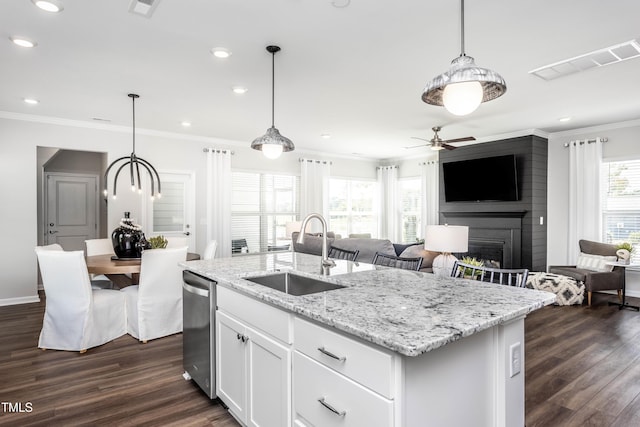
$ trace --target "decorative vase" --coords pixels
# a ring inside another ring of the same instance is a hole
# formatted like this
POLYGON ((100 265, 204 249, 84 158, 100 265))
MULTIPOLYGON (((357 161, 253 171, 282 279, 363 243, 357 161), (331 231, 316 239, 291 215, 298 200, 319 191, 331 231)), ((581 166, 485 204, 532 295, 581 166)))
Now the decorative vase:
POLYGON ((146 239, 140 225, 134 223, 130 218, 130 212, 124 212, 124 218, 121 219, 119 227, 112 232, 112 242, 116 256, 121 259, 134 258, 140 258, 143 250, 152 248, 146 239))
POLYGON ((630 253, 628 250, 624 249, 618 249, 616 253, 617 256, 619 261, 624 264, 629 264, 630 262, 630 253))

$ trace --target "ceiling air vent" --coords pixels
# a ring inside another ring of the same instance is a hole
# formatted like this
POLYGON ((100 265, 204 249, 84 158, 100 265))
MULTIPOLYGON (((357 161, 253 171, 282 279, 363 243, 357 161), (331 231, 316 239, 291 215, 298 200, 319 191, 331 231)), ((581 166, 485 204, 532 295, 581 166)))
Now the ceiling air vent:
POLYGON ((153 13, 161 0, 132 0, 129 8, 129 12, 146 17, 146 18, 150 18, 153 13))
POLYGON ((571 74, 587 70, 591 68, 604 66, 640 57, 640 40, 632 40, 627 42, 598 50, 565 60, 548 65, 529 71, 529 73, 537 76, 545 80, 551 80, 571 74))

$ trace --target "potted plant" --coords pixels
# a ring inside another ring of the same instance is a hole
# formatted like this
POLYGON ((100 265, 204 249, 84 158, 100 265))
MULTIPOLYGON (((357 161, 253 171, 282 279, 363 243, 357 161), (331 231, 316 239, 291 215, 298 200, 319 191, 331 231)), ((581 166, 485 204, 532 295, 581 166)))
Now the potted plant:
POLYGON ((148 239, 148 241, 151 245, 151 249, 162 249, 166 248, 168 241, 164 236, 160 235, 159 236, 155 236, 148 239))
POLYGON ((621 262, 625 264, 630 264, 630 256, 634 249, 633 245, 629 242, 620 242, 616 244, 616 254, 621 262))
MULTIPOLYGON (((466 267, 458 267, 462 270, 461 275, 465 278, 469 278, 474 279, 481 275, 481 271, 477 270, 473 270, 472 268, 466 267)), ((459 261, 462 263, 473 266, 482 267, 484 266, 484 260, 478 260, 474 257, 465 256, 459 261)))

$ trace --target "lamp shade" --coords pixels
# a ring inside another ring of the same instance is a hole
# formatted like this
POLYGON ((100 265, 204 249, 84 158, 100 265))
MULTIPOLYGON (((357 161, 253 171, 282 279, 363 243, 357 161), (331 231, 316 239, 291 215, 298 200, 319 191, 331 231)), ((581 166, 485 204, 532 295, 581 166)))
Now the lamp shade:
POLYGON ((429 225, 426 227, 425 238, 425 249, 438 252, 452 253, 453 252, 462 253, 468 251, 468 226, 438 225, 429 225))

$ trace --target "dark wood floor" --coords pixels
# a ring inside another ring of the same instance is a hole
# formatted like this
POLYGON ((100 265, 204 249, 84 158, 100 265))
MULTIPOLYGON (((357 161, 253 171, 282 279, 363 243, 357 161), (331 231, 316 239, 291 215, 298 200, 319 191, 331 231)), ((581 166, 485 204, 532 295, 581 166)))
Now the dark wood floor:
MULTIPOLYGON (((0 425, 23 426, 51 425, 186 426, 237 426, 236 422, 220 405, 210 401, 193 383, 182 378, 182 338, 180 334, 140 344, 128 335, 82 354, 62 351, 42 351, 36 348, 45 303, 0 307, 0 402, 19 403, 25 409, 28 401, 32 407, 31 413, 10 413, 5 403, 0 408, 0 425)), ((594 306, 548 307, 531 314, 525 321, 526 335, 525 363, 526 371, 526 426, 640 426, 640 313, 629 310, 619 310, 606 302, 616 298, 605 294, 594 296, 594 306)), ((634 304, 640 303, 637 299, 629 299, 634 304)))

